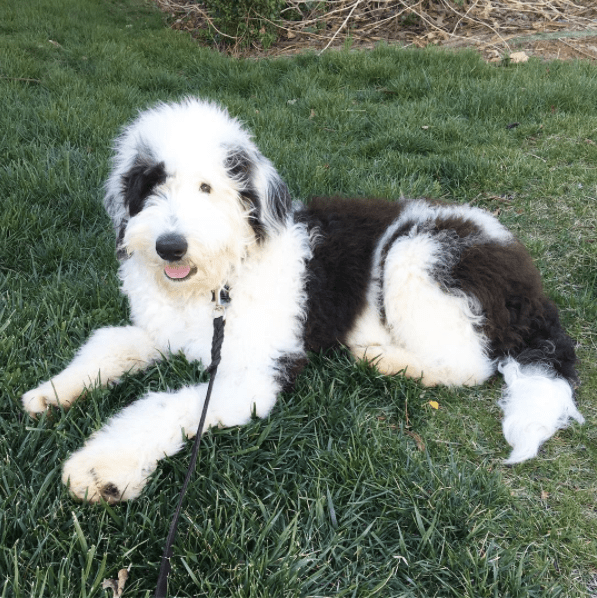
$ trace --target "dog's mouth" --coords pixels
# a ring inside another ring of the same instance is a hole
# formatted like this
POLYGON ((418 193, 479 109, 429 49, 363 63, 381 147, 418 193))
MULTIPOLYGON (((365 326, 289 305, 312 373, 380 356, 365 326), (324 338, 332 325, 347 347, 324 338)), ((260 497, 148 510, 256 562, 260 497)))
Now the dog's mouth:
POLYGON ((197 268, 189 265, 179 265, 167 264, 164 269, 165 276, 169 279, 173 281, 179 282, 187 280, 193 276, 197 273, 197 268))

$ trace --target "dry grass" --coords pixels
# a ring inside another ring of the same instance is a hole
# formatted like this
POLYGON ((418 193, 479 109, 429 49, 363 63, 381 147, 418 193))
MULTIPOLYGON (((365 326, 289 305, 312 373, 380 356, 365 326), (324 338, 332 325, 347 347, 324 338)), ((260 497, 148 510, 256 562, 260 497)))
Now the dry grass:
MULTIPOLYGON (((597 58, 597 4, 592 0, 449 0, 328 0, 322 3, 309 0, 289 0, 277 23, 270 22, 279 32, 278 39, 268 54, 288 54, 308 48, 321 51, 343 44, 366 46, 382 41, 420 47, 435 44, 451 47, 472 46, 486 52, 487 58, 511 52, 521 37, 532 38, 532 42, 541 42, 548 37, 550 47, 558 49, 558 58, 597 58)), ((190 0, 155 0, 159 7, 175 18, 174 27, 195 32, 217 29, 201 2, 190 0)), ((227 41, 227 50, 233 54, 247 53, 245 40, 220 33, 227 41)), ((258 44, 252 43, 251 52, 262 52, 258 44)), ((250 15, 247 20, 259 23, 259 15, 250 15)))

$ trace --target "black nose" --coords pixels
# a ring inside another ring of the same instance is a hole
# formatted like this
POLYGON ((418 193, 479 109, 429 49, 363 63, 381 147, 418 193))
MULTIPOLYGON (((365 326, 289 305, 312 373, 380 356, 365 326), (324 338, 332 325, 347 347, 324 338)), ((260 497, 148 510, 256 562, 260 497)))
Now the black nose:
POLYGON ((181 259, 186 254, 188 246, 186 239, 180 234, 171 233, 159 237, 156 242, 156 251, 161 258, 168 261, 176 261, 181 259))

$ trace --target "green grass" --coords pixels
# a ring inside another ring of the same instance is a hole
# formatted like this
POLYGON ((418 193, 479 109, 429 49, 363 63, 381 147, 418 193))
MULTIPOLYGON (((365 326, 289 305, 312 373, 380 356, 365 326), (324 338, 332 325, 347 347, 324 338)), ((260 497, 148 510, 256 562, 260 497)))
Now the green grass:
POLYGON ((136 111, 156 101, 196 94, 223 102, 252 129, 262 151, 273 159, 297 199, 319 194, 425 195, 478 205, 496 213, 530 247, 569 330, 579 340, 581 387, 578 400, 588 424, 562 431, 549 441, 536 460, 509 469, 501 465, 509 450, 500 432, 497 379, 478 389, 427 389, 401 378, 385 378, 340 353, 314 357, 293 393, 282 397, 269 419, 207 434, 186 502, 173 562, 171 596, 528 597, 589 596, 597 585, 596 495, 597 323, 597 64, 531 62, 505 67, 484 64, 475 54, 378 48, 369 52, 337 52, 266 61, 236 61, 195 46, 188 36, 169 30, 161 14, 136 0, 38 0, 0 5, 0 484, 0 597, 108 597, 100 582, 131 565, 125 596, 152 596, 167 530, 188 461, 188 451, 163 462, 138 501, 115 506, 77 504, 60 483, 60 465, 108 416, 148 390, 180 386, 204 375, 180 356, 125 380, 117 389, 94 391, 70 410, 31 420, 21 411, 20 394, 61 370, 94 328, 127 322, 126 304, 118 293, 113 236, 100 202, 113 136, 136 111))

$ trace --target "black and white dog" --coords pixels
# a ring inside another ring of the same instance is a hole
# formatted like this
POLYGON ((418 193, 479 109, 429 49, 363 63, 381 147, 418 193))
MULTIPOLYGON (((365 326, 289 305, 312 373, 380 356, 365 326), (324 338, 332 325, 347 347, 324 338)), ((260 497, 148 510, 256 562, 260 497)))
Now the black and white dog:
MULTIPOLYGON (((194 98, 144 111, 118 138, 112 171, 106 186, 105 206, 115 226, 122 288, 130 303, 132 326, 97 329, 66 369, 22 398, 25 409, 34 416, 52 405, 70 406, 90 385, 114 383, 125 373, 140 370, 171 352, 182 351, 190 359, 209 364, 215 296, 226 286, 230 295, 221 363, 207 417, 207 426, 233 426, 248 423, 253 413, 267 417, 280 391, 290 386, 308 357, 306 353, 344 344, 356 358, 371 361, 384 374, 404 373, 428 385, 478 385, 499 371, 505 377, 503 432, 513 449, 507 464, 534 458, 540 445, 571 419, 583 421, 573 399, 576 381, 574 344, 561 327, 555 305, 544 295, 539 274, 523 246, 495 218, 480 209, 418 200, 314 199, 306 206, 292 202, 284 182, 239 123, 221 108, 194 98)), ((181 449, 183 434, 195 434, 207 387, 206 383, 172 392, 147 394, 113 418, 64 464, 63 480, 81 499, 114 501, 137 498, 160 459, 181 449)))

